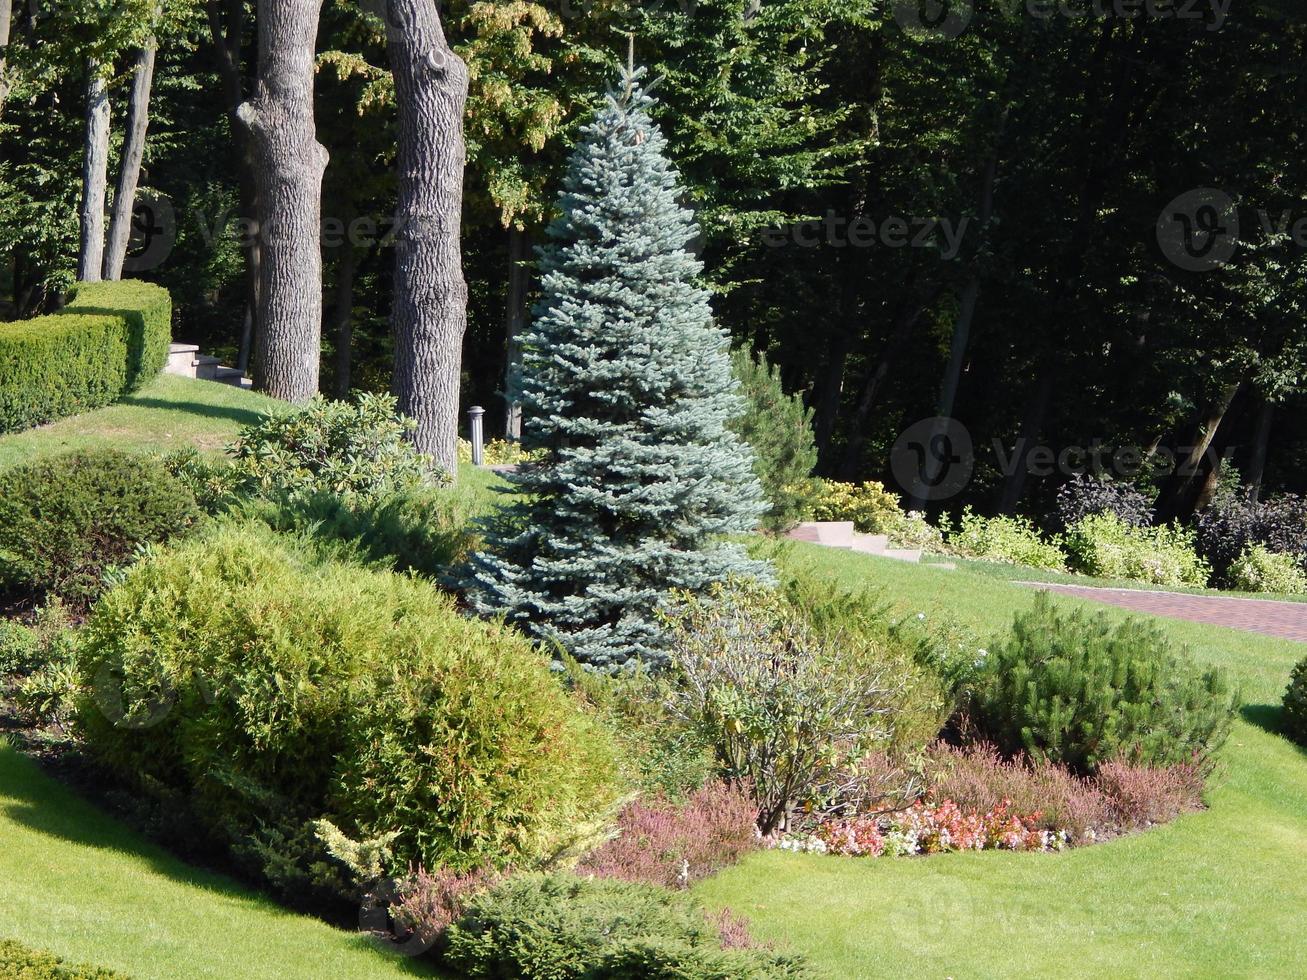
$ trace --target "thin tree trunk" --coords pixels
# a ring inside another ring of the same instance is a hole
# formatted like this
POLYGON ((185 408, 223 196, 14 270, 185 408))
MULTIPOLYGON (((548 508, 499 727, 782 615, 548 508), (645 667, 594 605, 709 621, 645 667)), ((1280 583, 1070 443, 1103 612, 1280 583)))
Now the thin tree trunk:
POLYGON ((449 49, 434 0, 389 0, 388 52, 395 83, 399 118, 397 239, 392 317, 396 344, 394 386, 401 410, 415 420, 414 445, 451 473, 456 471, 461 348, 466 325, 467 290, 461 267, 460 226, 465 149, 462 120, 468 86, 467 66, 449 49))
POLYGON ((1169 481, 1166 489, 1159 499, 1158 511, 1163 520, 1185 519, 1192 514, 1202 490, 1204 476, 1203 462, 1226 417, 1235 398, 1243 385, 1240 381, 1228 385, 1209 409, 1198 427, 1189 452, 1169 481))
POLYGON ((260 267, 258 332, 255 385, 273 396, 299 404, 318 394, 322 319, 321 188, 329 153, 316 139, 313 110, 315 49, 321 0, 260 0, 259 5, 259 74, 254 96, 237 111, 251 134, 255 150, 258 224, 262 250, 260 267))
POLYGON ((10 85, 7 73, 7 57, 12 25, 12 0, 0 0, 0 116, 2 116, 10 85))
POLYGON ((125 139, 118 182, 114 198, 108 244, 104 262, 104 278, 113 281, 121 278, 130 238, 133 211, 142 162, 149 119, 149 106, 156 55, 157 40, 151 36, 138 54, 135 68, 133 85, 128 108, 125 139))
POLYGON ((1251 488, 1252 499, 1256 501, 1261 497, 1269 445, 1269 439, 1275 412, 1275 404, 1267 400, 1262 400, 1256 419, 1253 440, 1252 453, 1244 483, 1251 488))
POLYGON ((85 282, 99 282, 104 259, 105 235, 104 223, 110 131, 110 106, 106 81, 99 63, 92 59, 88 64, 86 119, 80 216, 80 244, 77 280, 85 282))
MULTIPOLYGON (((238 111, 244 102, 244 82, 241 65, 241 50, 245 19, 245 0, 207 0, 206 9, 219 75, 223 85, 232 131, 239 149, 238 163, 239 219, 252 227, 257 215, 257 188, 254 173, 254 151, 252 138, 238 111)), ((261 251, 258 234, 242 235, 242 251, 245 269, 245 307, 236 367, 248 374, 257 327, 261 251)))
POLYGON ((528 233, 512 225, 508 230, 509 240, 509 270, 506 301, 506 350, 504 380, 505 420, 505 437, 510 440, 521 440, 521 404, 514 398, 522 360, 521 336, 525 329, 527 320, 527 300, 529 289, 530 269, 525 263, 528 257, 528 233))
POLYGON ((1012 457, 1012 468, 1005 478, 999 502, 999 514, 1014 514, 1024 493, 1029 473, 1029 454, 1044 427, 1057 374, 1057 366, 1055 362, 1045 367, 1028 402, 1012 457))
POLYGON ((337 270, 336 287, 328 327, 335 349, 332 390, 337 399, 347 398, 351 387, 353 306, 354 302, 354 286, 358 263, 355 247, 346 237, 341 247, 337 270))

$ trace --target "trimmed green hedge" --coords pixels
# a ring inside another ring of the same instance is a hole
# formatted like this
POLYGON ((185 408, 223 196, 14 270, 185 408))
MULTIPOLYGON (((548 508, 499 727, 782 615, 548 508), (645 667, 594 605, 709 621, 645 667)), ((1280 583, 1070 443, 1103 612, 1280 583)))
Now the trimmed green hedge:
POLYGON ((139 281, 79 284, 69 305, 59 313, 19 322, 0 324, 0 433, 17 431, 107 405, 140 387, 163 369, 171 338, 171 299, 165 288, 139 281))

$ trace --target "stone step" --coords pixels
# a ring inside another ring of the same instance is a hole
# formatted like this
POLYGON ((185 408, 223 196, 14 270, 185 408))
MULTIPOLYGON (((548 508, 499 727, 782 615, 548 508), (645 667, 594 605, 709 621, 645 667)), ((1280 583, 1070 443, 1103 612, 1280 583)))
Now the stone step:
POLYGON ((919 563, 922 556, 922 549, 893 549, 887 548, 883 553, 884 557, 912 563, 919 563))
POLYGON ((194 359, 195 377, 202 380, 215 380, 217 371, 221 365, 220 358, 206 355, 196 355, 194 359))
POLYGON ((212 380, 235 387, 246 389, 252 388, 252 380, 244 376, 239 369, 230 367, 220 366, 216 370, 212 380))
POLYGON ((184 377, 195 378, 195 366, 194 361, 199 349, 196 344, 171 343, 169 349, 168 356, 163 369, 164 373, 184 377))
POLYGON ((852 522, 806 522, 798 525, 788 533, 788 537, 797 540, 820 544, 825 546, 852 549, 854 545, 854 526, 852 522))
POLYGON ((883 555, 889 547, 888 535, 878 535, 859 533, 855 532, 853 536, 853 550, 864 553, 879 555, 883 555))

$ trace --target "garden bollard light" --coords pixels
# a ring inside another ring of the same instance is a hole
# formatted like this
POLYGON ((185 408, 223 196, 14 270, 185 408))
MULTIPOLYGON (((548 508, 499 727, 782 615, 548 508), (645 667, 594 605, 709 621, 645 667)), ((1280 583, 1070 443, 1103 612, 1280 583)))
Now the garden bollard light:
POLYGON ((479 406, 472 406, 467 412, 470 423, 470 435, 472 450, 472 464, 478 467, 483 466, 483 423, 484 409, 479 406))

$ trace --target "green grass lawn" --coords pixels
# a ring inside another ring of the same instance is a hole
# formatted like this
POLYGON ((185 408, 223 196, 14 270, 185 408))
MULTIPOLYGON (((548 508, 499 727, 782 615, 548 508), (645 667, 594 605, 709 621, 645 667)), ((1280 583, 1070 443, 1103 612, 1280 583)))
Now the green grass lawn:
POLYGON ((286 978, 378 978, 433 975, 414 964, 385 953, 360 934, 337 929, 312 918, 294 915, 223 877, 196 870, 150 844, 51 779, 0 740, 0 938, 14 938, 73 960, 115 968, 137 978, 224 978, 282 980, 286 978))
MULTIPOLYGON (((1229 630, 1167 620, 1167 633, 1190 646, 1195 660, 1227 667, 1243 684, 1245 707, 1222 757, 1222 770, 1210 795, 1211 809, 1135 837, 1056 855, 994 852, 913 859, 855 859, 770 852, 757 855, 698 888, 704 901, 748 915, 756 936, 800 950, 828 977, 1299 977, 1307 975, 1307 946, 1300 935, 1307 916, 1307 753, 1273 732, 1289 671, 1307 646, 1229 630)), ((987 634, 1001 629, 1033 601, 1033 590, 961 568, 953 572, 805 545, 801 547, 839 583, 875 583, 900 612, 955 619, 987 634)), ((1126 612, 1088 604, 1116 619, 1126 612)), ((1060 605, 1086 605, 1075 599, 1057 598, 1060 605)))
POLYGON ((235 439, 240 428, 257 420, 263 412, 282 404, 266 396, 216 383, 162 375, 136 393, 111 406, 56 422, 39 428, 0 437, 0 468, 32 458, 69 450, 110 446, 127 449, 165 452, 189 446, 217 454, 235 439))

